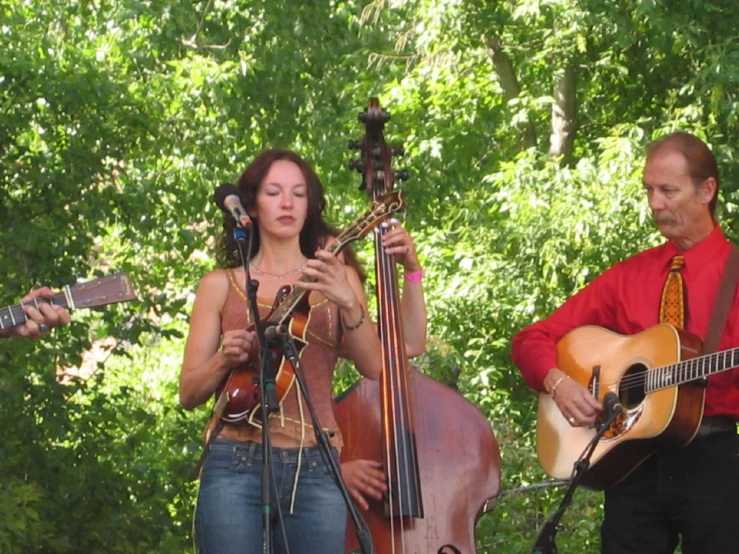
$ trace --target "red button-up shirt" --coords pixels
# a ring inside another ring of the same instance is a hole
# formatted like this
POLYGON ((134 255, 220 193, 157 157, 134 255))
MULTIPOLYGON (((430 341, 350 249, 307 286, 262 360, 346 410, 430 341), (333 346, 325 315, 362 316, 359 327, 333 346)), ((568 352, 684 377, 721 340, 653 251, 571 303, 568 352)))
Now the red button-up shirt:
MULTIPOLYGON (((548 370, 557 366, 556 342, 571 330, 582 325, 596 325, 624 335, 632 335, 659 323, 659 312, 662 292, 673 257, 680 253, 671 241, 662 245, 642 252, 608 269, 567 301, 546 319, 527 326, 513 337, 512 356, 528 384, 534 389, 544 391, 543 380, 548 370)), ((723 270, 732 245, 724 236, 719 226, 715 225, 711 235, 683 253, 685 265, 682 271, 686 297, 686 332, 705 338, 723 270)), ((739 420, 739 368, 709 376, 704 416, 730 415, 739 420)), ((720 341, 719 351, 739 346, 739 296, 735 291, 727 322, 720 341)))

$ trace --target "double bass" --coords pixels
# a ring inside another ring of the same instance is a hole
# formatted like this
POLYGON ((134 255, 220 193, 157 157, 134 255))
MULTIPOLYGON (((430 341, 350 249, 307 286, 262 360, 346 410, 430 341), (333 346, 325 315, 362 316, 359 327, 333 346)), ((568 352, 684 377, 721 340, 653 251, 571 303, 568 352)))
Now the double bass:
MULTIPOLYGON (((500 484, 500 458, 498 445, 487 419, 476 407, 455 391, 423 374, 411 366, 406 354, 395 260, 384 252, 382 238, 388 227, 380 225, 375 234, 375 257, 377 277, 378 325, 381 341, 383 370, 378 382, 363 378, 336 398, 334 412, 345 442, 341 455, 341 462, 364 459, 381 462, 388 480, 388 489, 381 501, 368 498, 369 510, 361 513, 368 526, 377 554, 471 554, 475 552, 474 530, 476 522, 498 495, 500 484)), ((363 185, 374 198, 393 190, 396 175, 392 167, 392 156, 400 150, 388 147, 382 132, 390 115, 381 108, 376 98, 371 98, 367 109, 358 115, 367 132, 361 141, 352 141, 349 146, 362 151, 362 159, 349 164, 363 174, 363 185)), ((361 552, 353 523, 348 521, 345 553, 361 552)))

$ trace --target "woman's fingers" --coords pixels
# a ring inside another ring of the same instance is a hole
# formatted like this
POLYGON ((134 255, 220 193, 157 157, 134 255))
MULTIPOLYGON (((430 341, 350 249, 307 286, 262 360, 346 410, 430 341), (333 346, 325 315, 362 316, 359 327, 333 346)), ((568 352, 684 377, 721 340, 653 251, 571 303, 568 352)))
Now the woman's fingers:
POLYGON ((252 353, 256 351, 256 335, 254 331, 248 331, 244 329, 226 331, 223 336, 221 350, 228 361, 233 364, 246 362, 252 353))
POLYGON ((341 467, 343 476, 347 489, 354 500, 361 508, 365 510, 369 508, 367 497, 381 500, 387 489, 385 473, 382 470, 382 465, 378 462, 367 460, 354 460, 352 461, 343 463, 341 467))

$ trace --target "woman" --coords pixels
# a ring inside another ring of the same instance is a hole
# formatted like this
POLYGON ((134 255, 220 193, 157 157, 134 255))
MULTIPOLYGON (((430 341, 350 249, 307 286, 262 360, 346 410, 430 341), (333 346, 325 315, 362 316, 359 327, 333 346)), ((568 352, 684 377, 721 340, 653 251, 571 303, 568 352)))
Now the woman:
MULTIPOLYGON (((380 344, 375 327, 368 317, 361 270, 349 248, 336 257, 323 248, 337 234, 323 220, 324 199, 321 183, 311 168, 295 153, 283 150, 268 150, 259 155, 244 172, 238 184, 246 208, 254 222, 255 253, 250 268, 251 277, 259 281, 258 293, 260 318, 268 313, 281 286, 294 285, 307 291, 310 308, 306 347, 301 352, 301 365, 322 427, 327 428, 336 461, 343 441, 333 416, 331 390, 333 372, 338 353, 352 360, 362 376, 375 380, 381 373, 380 344), (313 277, 313 282, 299 282, 301 275, 313 277)), ((286 552, 285 542, 291 554, 343 553, 346 516, 344 501, 319 453, 302 396, 294 385, 282 401, 280 412, 269 417, 276 484, 273 501, 279 502, 284 529, 275 521, 273 538, 276 553, 286 552)), ((261 429, 246 424, 226 424, 209 447, 203 464, 195 520, 196 542, 201 554, 262 552, 261 461, 261 429)), ((208 400, 232 367, 248 360, 257 338, 250 330, 243 285, 245 278, 231 235, 232 224, 227 221, 220 250, 220 264, 230 269, 218 269, 204 276, 196 293, 180 380, 180 402, 190 410, 208 400)), ((424 326, 409 335, 408 354, 418 354, 424 348, 426 315, 420 283, 420 268, 410 236, 397 225, 385 241, 386 250, 414 272, 406 287, 415 288, 402 303, 414 310, 407 325, 424 326)))

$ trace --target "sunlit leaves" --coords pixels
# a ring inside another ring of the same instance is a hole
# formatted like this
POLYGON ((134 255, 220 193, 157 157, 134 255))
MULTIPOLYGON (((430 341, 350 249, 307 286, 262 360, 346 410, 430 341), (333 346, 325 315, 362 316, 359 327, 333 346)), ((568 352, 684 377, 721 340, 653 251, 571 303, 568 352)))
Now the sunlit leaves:
MULTIPOLYGON (((369 200, 348 168, 347 140, 363 134, 356 116, 374 95, 394 114, 385 129, 388 142, 405 146, 406 156, 394 159, 395 168, 408 168, 413 178, 401 184, 411 202, 403 220, 414 235, 423 265, 430 317, 428 352, 415 361, 422 370, 457 388, 489 417, 503 450, 503 486, 510 491, 478 528, 483 552, 529 552, 536 530, 554 506, 559 490, 516 490, 544 479, 534 454, 535 400, 508 359, 510 336, 522 326, 546 314, 605 267, 657 241, 640 186, 643 146, 653 137, 680 127, 700 133, 713 146, 722 167, 723 218, 730 233, 737 216, 736 87, 739 71, 734 25, 737 7, 724 1, 684 3, 681 8, 646 0, 508 0, 267 2, 263 0, 82 1, 10 0, 0 5, 0 270, 3 299, 14 303, 34 284, 63 285, 81 277, 127 269, 134 279, 140 301, 95 312, 76 312, 74 324, 37 343, 1 343, 0 420, 6 432, 0 446, 0 463, 9 475, 0 504, 0 551, 91 552, 108 537, 117 537, 105 552, 181 552, 188 549, 192 486, 186 477, 198 452, 198 436, 209 407, 188 414, 176 407, 177 374, 192 293, 200 276, 214 266, 213 243, 222 219, 210 197, 218 183, 235 180, 254 154, 268 145, 294 147, 315 165, 327 188, 329 221, 341 228, 363 210, 369 200), (576 131, 573 156, 564 166, 547 155, 553 88, 560 71, 576 68, 576 131), (521 92, 506 99, 487 45, 495 35, 509 57, 521 92), (539 139, 534 148, 522 149, 520 123, 532 124, 539 139), (87 378, 58 384, 55 371, 87 378)), ((599 496, 579 494, 562 541, 596 553, 599 496)), ((371 268, 371 240, 355 244, 371 268)))

